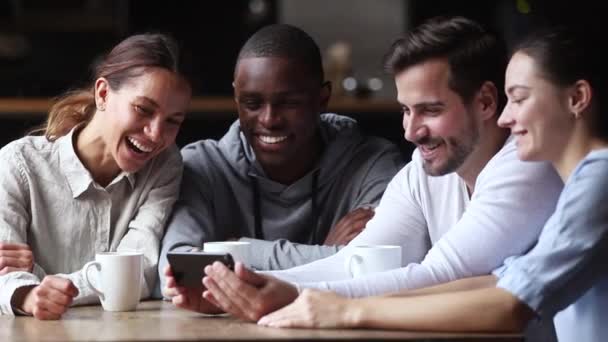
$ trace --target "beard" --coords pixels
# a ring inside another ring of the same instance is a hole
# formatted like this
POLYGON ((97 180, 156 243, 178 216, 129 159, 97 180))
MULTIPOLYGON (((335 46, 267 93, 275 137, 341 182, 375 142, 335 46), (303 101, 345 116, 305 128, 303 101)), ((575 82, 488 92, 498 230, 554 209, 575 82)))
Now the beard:
POLYGON ((480 139, 480 133, 478 127, 472 119, 467 128, 456 137, 451 137, 444 139, 426 137, 416 144, 429 144, 441 141, 445 146, 447 153, 447 157, 443 160, 433 162, 425 160, 423 160, 423 168, 426 173, 431 176, 442 176, 457 171, 463 164, 476 147, 480 139))

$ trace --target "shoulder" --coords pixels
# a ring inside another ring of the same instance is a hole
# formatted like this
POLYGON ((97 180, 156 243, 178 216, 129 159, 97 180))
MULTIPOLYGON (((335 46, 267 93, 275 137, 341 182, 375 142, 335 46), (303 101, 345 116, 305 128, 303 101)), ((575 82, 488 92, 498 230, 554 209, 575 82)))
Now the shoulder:
POLYGON ((25 184, 29 174, 37 174, 42 170, 46 169, 53 170, 57 170, 57 165, 53 163, 54 143, 41 136, 28 136, 9 143, 0 150, 0 172, 3 176, 0 176, 2 183, 8 182, 12 179, 17 179, 20 183, 25 184))
POLYGON ((29 165, 34 165, 42 159, 49 159, 54 152, 54 147, 55 143, 47 140, 44 136, 27 136, 9 143, 0 150, 0 158, 4 164, 3 167, 18 162, 22 162, 29 165))
POLYGON ((356 121, 351 118, 330 113, 326 113, 321 115, 321 132, 326 145, 323 157, 327 163, 333 165, 340 164, 340 161, 345 162, 351 165, 363 165, 375 162, 379 160, 390 160, 396 168, 401 168, 404 163, 404 159, 400 151, 396 145, 386 139, 372 136, 365 136, 360 132, 356 121))
POLYGON ((503 147, 486 165, 480 173, 475 184, 475 189, 471 199, 477 202, 491 203, 495 204, 499 203, 504 207, 520 208, 525 207, 531 214, 535 207, 538 212, 544 215, 552 211, 563 186, 563 182, 551 164, 547 162, 522 161, 518 158, 515 143, 511 137, 503 147))
POLYGON ((218 141, 209 139, 204 140, 201 140, 188 144, 181 149, 181 155, 185 166, 197 169, 213 167, 218 159, 226 158, 226 151, 222 149, 218 141))
POLYGON ((332 113, 321 114, 321 126, 322 132, 326 135, 326 139, 330 144, 335 143, 344 143, 346 140, 357 144, 359 148, 365 148, 382 151, 385 150, 398 150, 396 145, 388 140, 380 137, 370 136, 366 136, 361 133, 357 121, 352 118, 332 113))
POLYGON ((14 153, 34 153, 39 152, 43 153, 52 149, 54 142, 48 140, 43 136, 27 136, 11 142, 3 147, 0 151, 1 154, 14 153))
POLYGON ((159 154, 159 155, 155 157, 154 162, 158 168, 175 168, 177 167, 180 168, 183 166, 183 159, 178 147, 174 143, 159 154))
POLYGON ((174 145, 171 145, 152 159, 141 169, 135 173, 137 187, 144 191, 168 184, 174 184, 177 188, 182 178, 183 167, 182 158, 178 147, 174 145))
POLYGON ((590 153, 578 164, 571 176, 573 182, 584 178, 591 177, 596 182, 608 182, 608 149, 603 149, 601 150, 597 150, 590 153))
POLYGON ((242 150, 240 132, 240 122, 237 120, 232 123, 225 135, 220 140, 208 139, 203 139, 188 144, 182 148, 181 152, 185 165, 193 165, 212 164, 214 160, 230 158, 231 156, 240 154, 242 150))
POLYGON ((579 163, 566 183, 562 197, 566 200, 569 198, 584 198, 589 201, 599 203, 608 200, 608 193, 606 189, 608 186, 608 149, 591 152, 579 163))
POLYGON ((361 142, 360 147, 371 152, 378 153, 384 152, 397 153, 401 156, 401 154, 396 144, 395 144, 388 140, 384 138, 373 136, 364 136, 361 142))
POLYGON ((510 136, 501 149, 493 156, 480 173, 477 179, 476 188, 482 188, 484 184, 495 184, 511 182, 523 182, 527 184, 539 181, 538 185, 545 186, 547 182, 552 183, 561 187, 562 183, 555 170, 550 163, 539 161, 523 161, 518 158, 515 139, 510 136))
POLYGON ((320 123, 322 127, 327 128, 331 128, 337 131, 345 131, 350 130, 357 129, 358 125, 357 121, 351 117, 340 115, 333 113, 324 113, 320 115, 320 123))

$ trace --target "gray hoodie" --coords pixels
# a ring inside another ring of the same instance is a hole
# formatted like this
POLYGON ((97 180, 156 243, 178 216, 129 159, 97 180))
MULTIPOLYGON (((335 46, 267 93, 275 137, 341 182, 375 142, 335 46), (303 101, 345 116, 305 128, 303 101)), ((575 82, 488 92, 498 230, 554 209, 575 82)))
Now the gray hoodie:
POLYGON ((284 185, 267 178, 262 168, 256 161, 255 154, 240 130, 238 119, 221 140, 202 140, 183 147, 184 171, 180 196, 176 204, 164 238, 159 265, 163 284, 162 270, 167 263, 166 255, 169 250, 189 250, 193 247, 201 248, 204 242, 241 238, 252 242, 252 252, 247 261, 253 268, 266 270, 283 269, 310 262, 334 254, 339 246, 320 246, 331 228, 345 215, 358 207, 377 204, 388 183, 403 165, 403 159, 397 147, 384 139, 362 136, 354 119, 334 114, 323 114, 320 121, 322 137, 325 143, 323 154, 317 166, 303 177, 290 185, 284 185), (260 231, 256 234, 256 211, 260 220, 258 224, 260 231))

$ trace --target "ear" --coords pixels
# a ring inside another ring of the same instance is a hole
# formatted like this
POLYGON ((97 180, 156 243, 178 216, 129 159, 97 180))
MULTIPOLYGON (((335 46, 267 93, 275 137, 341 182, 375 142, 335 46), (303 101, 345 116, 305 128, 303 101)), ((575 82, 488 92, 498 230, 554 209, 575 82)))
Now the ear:
POLYGON ((234 80, 231 84, 233 89, 233 97, 234 101, 237 106, 238 109, 238 100, 236 94, 235 82, 234 80))
POLYGON ((109 90, 109 85, 107 79, 102 77, 97 79, 95 83, 94 88, 95 101, 97 109, 101 111, 105 110, 106 103, 109 90))
POLYGON ((568 99, 568 103, 569 109, 576 119, 580 118, 586 109, 590 107, 592 96, 593 96, 592 91, 591 85, 585 80, 579 80, 574 83, 569 90, 568 99))
POLYGON ((326 112, 327 108, 331 95, 332 89, 332 85, 330 81, 326 81, 322 84, 321 88, 320 99, 321 102, 320 105, 322 112, 326 112))
POLYGON ((482 85, 477 95, 476 104, 478 111, 481 115, 481 119, 484 121, 492 118, 497 114, 498 102, 498 91, 496 87, 493 82, 487 81, 482 84, 482 85))

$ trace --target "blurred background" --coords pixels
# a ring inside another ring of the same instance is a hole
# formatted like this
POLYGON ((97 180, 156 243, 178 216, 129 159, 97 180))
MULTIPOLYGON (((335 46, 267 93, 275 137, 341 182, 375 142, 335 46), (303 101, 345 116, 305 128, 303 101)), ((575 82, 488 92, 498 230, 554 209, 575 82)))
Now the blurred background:
POLYGON ((330 107, 331 111, 355 117, 367 133, 386 137, 399 145, 408 159, 412 149, 402 138, 401 118, 393 82, 382 70, 382 59, 392 41, 428 18, 440 15, 463 15, 476 20, 499 33, 509 45, 534 27, 549 21, 580 18, 573 10, 584 8, 580 1, 503 0, 261 0, 196 1, 134 0, 0 0, 0 146, 23 135, 31 127, 43 122, 51 99, 67 90, 87 84, 91 63, 100 55, 127 35, 147 31, 171 33, 180 43, 195 96, 188 120, 178 138, 178 145, 204 138, 219 138, 237 117, 232 98, 232 71, 239 48, 250 35, 262 26, 273 23, 287 23, 301 27, 317 41, 322 50, 327 78, 333 82, 334 95, 330 107))

